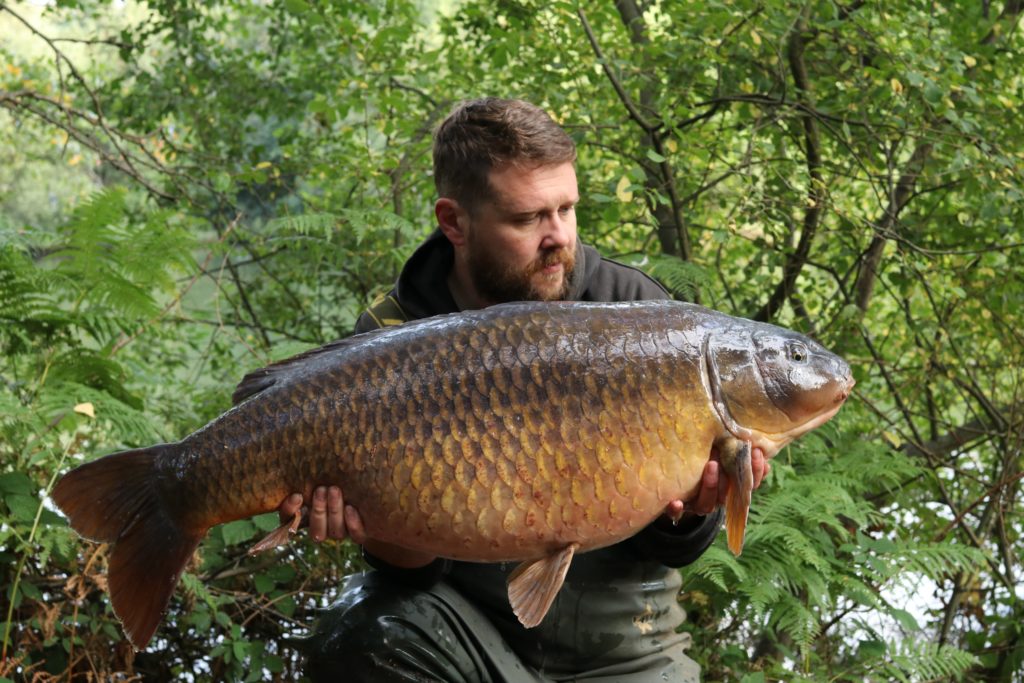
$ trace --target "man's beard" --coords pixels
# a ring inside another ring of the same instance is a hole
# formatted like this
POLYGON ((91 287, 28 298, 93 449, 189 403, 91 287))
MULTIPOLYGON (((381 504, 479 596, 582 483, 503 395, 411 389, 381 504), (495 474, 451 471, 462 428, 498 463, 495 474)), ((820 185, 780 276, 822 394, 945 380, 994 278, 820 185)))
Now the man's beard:
POLYGON ((502 263, 496 254, 486 248, 480 248, 474 240, 470 239, 468 245, 468 262, 471 279, 476 290, 487 302, 500 303, 518 301, 556 301, 566 299, 569 293, 571 275, 575 266, 575 245, 569 248, 557 248, 546 250, 524 268, 519 269, 502 263), (534 280, 544 268, 560 263, 564 267, 554 275, 541 275, 539 283, 534 280), (542 288, 537 285, 552 284, 559 278, 562 282, 556 289, 542 288))

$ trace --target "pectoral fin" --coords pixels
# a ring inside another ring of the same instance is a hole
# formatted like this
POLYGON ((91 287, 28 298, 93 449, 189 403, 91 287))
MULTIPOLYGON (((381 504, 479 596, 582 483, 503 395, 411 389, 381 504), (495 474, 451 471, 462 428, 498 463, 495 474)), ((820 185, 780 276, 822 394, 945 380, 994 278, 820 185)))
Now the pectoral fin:
POLYGON ((524 562, 515 569, 508 579, 508 592, 510 605, 521 623, 527 628, 535 627, 543 620, 563 583, 575 551, 580 546, 576 543, 572 543, 556 553, 534 560, 524 562))
POLYGON ((728 490, 726 498, 726 530, 729 549, 736 555, 741 555, 753 487, 753 476, 751 460, 752 447, 750 443, 736 439, 729 439, 720 446, 720 458, 728 479, 728 490))
POLYGON ((302 519, 302 513, 300 509, 291 520, 283 524, 271 532, 261 540, 251 547, 247 552, 248 556, 253 556, 259 553, 287 543, 292 535, 296 533, 302 519))

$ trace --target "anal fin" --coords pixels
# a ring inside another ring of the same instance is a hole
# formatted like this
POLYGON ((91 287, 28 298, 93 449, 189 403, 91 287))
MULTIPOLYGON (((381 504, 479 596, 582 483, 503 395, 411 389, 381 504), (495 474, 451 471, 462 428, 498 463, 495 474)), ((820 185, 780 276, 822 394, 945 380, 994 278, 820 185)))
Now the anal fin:
POLYGON ((753 488, 753 476, 751 460, 752 448, 750 442, 730 438, 720 446, 720 458, 728 479, 728 491, 726 497, 726 527, 728 546, 734 555, 740 555, 743 546, 753 488))
POLYGON ((527 628, 532 628, 538 625, 546 615, 563 583, 574 554, 580 544, 572 543, 555 553, 533 560, 522 562, 508 578, 508 593, 510 605, 522 625, 527 628))

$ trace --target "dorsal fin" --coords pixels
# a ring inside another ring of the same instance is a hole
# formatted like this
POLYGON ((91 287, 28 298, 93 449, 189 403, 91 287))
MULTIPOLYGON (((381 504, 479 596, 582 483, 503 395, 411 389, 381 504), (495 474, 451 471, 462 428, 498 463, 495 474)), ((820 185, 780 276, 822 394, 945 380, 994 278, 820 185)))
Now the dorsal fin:
POLYGON ((231 402, 235 405, 271 387, 300 368, 306 367, 320 358, 337 353, 345 353, 346 349, 363 344, 377 336, 394 332, 394 328, 383 328, 346 337, 275 362, 266 367, 255 370, 244 377, 231 395, 231 402))
POLYGON ((374 330, 368 333, 356 335, 331 342, 323 346, 308 350, 297 355, 287 358, 246 374, 236 388, 232 396, 232 403, 236 405, 249 398, 258 394, 276 384, 283 376, 288 374, 298 366, 306 364, 312 360, 354 345, 361 342, 368 336, 378 331, 374 330))
POLYGON ((318 357, 364 340, 369 336, 386 329, 407 322, 409 318, 393 294, 388 294, 377 299, 365 312, 378 328, 335 341, 274 363, 244 376, 232 396, 232 403, 236 405, 274 385, 283 374, 314 357, 318 357))

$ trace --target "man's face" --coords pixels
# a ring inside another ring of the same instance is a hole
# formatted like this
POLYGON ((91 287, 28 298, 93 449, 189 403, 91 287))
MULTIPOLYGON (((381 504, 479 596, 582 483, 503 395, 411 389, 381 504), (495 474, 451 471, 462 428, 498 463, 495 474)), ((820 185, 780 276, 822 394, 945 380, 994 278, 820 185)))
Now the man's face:
POLYGON ((579 199, 575 170, 572 162, 554 166, 524 168, 510 165, 490 171, 489 180, 493 193, 491 198, 481 200, 467 217, 466 258, 473 284, 480 296, 491 303, 524 300, 560 300, 566 297, 575 260, 576 234, 575 206, 579 199))

